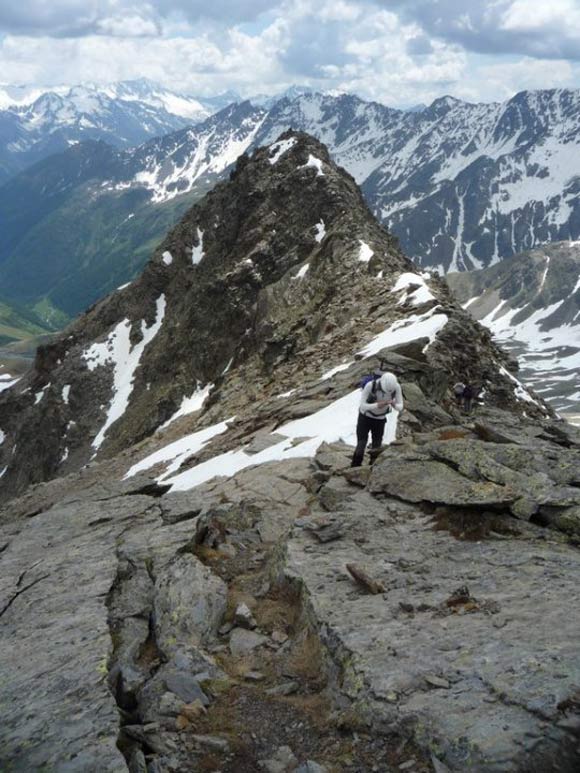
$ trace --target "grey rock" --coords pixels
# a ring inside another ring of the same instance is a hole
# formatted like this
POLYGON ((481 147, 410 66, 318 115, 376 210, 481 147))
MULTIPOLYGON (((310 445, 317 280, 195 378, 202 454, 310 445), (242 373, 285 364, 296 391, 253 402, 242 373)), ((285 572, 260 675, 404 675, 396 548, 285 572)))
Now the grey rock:
POLYGON ((286 439, 285 436, 272 432, 264 433, 257 434, 245 448, 245 452, 249 454, 256 454, 286 439))
MULTIPOLYGON (((159 704, 159 713, 164 716, 170 716, 174 717, 178 716, 183 705, 186 699, 181 696, 178 697, 177 694, 172 691, 162 695, 159 704)), ((168 684, 168 689, 172 690, 172 689, 168 684)))
POLYGON ((263 682, 266 677, 262 672, 258 671, 249 671, 243 676, 247 681, 254 682, 263 682))
POLYGON ((256 628, 257 623, 249 607, 244 603, 240 603, 236 608, 234 614, 234 624, 243 628, 252 629, 256 628))
POLYGON ((281 746, 276 752, 272 758, 260 761, 260 765, 265 772, 266 773, 289 773, 289 771, 294 770, 298 763, 298 761, 292 750, 289 746, 281 746))
POLYGON ((147 773, 147 765, 145 757, 141 749, 137 748, 134 748, 131 754, 129 763, 128 767, 129 769, 129 773, 147 773))
POLYGON ((253 650, 267 643, 268 639, 266 636, 241 628, 235 628, 232 632, 230 638, 229 645, 232 655, 236 656, 242 656, 247 654, 253 650))
POLYGON ((188 673, 172 671, 164 675, 164 681, 168 690, 176 696, 181 699, 181 703, 189 703, 197 699, 205 706, 209 705, 209 699, 200 686, 199 681, 188 673))
POLYGON ((512 503, 517 497, 516 493, 510 489, 487 481, 476 482, 468 479, 446 465, 435 461, 411 461, 401 460, 383 455, 373 468, 368 488, 373 494, 384 493, 389 494, 411 502, 419 502, 423 501, 456 505, 485 506, 512 503))
POLYGON ((194 734, 192 737, 195 742, 201 746, 215 752, 223 754, 228 754, 230 750, 230 745, 228 741, 220 736, 208 735, 200 735, 194 734))
POLYGON ((308 760, 295 769, 294 773, 327 773, 328 769, 312 760, 308 760))
POLYGON ((211 641, 217 632, 226 607, 226 586, 222 581, 191 554, 183 554, 178 556, 159 573, 155 585, 155 614, 158 644, 166 654, 176 652, 184 642, 189 648, 193 644, 199 645, 211 641))
MULTIPOLYGON (((330 662, 339 670, 347 652, 355 678, 343 681, 342 690, 356 704, 360 721, 402 730, 418 722, 421 730, 415 737, 426 750, 436 741, 441 770, 464 771, 468 765, 482 773, 531 769, 541 746, 542 760, 558 760, 567 742, 556 705, 580 676, 580 663, 574 641, 576 583, 580 582, 580 556, 560 541, 538 541, 539 528, 529 526, 515 542, 499 540, 459 541, 444 530, 434 530, 431 518, 414 505, 387 496, 372 507, 359 507, 356 498, 345 514, 350 530, 341 540, 319 546, 315 562, 310 557, 311 539, 305 529, 292 530, 284 560, 285 570, 294 583, 299 579, 311 600, 307 612, 314 618, 330 662), (362 561, 373 575, 385 578, 389 603, 380 595, 352 596, 350 583, 341 582, 335 568, 362 561), (453 590, 469 583, 469 596, 464 606, 446 607, 446 602, 453 590), (507 627, 496 629, 490 610, 499 603, 507 627), (413 605, 414 614, 392 615, 400 603, 413 605), (552 580, 545 582, 546 566, 550 566, 552 580), (540 710, 535 708, 539 697, 544 696, 540 710), (542 741, 533 741, 533 733, 540 733, 542 741)), ((460 493, 459 478, 468 487, 472 481, 454 470, 453 490, 460 493)), ((425 462, 406 461, 402 452, 398 463, 414 466, 425 462)), ((421 482, 407 479, 413 491, 419 492, 421 482)), ((394 448, 390 462, 398 470, 394 448)), ((401 485, 400 497, 411 498, 401 485)))
POLYGON ((294 694, 299 691, 300 686, 298 682, 294 681, 289 681, 279 685, 275 686, 266 690, 267 694, 275 696, 276 695, 285 696, 294 694))

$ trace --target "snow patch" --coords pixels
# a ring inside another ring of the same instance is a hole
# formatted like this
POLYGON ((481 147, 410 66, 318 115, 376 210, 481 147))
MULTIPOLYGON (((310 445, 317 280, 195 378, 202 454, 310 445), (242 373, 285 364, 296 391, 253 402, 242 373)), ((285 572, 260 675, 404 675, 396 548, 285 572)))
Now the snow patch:
POLYGON ((2 378, 0 381, 0 392, 6 391, 20 381, 20 378, 14 378, 7 374, 3 374, 2 378))
POLYGON ((50 388, 51 384, 49 383, 44 387, 39 392, 35 393, 35 400, 34 405, 38 405, 40 403, 44 396, 47 390, 50 388))
POLYGON ((384 348, 407 342, 425 337, 429 338, 429 343, 422 349, 425 351, 448 321, 447 315, 440 313, 435 313, 439 306, 435 306, 423 315, 413 315, 397 321, 392 324, 388 328, 373 339, 358 353, 366 358, 375 355, 384 348))
POLYGON ((131 467, 124 477, 125 480, 160 463, 170 463, 159 479, 160 480, 176 472, 185 460, 202 449, 211 439, 227 430, 233 418, 227 420, 190 434, 156 451, 131 467))
POLYGON ((286 398, 292 395, 298 391, 298 388, 294 388, 284 393, 280 394, 276 396, 276 399, 286 398))
POLYGON ((294 279, 301 279, 305 276, 309 269, 309 263, 308 263, 303 266, 300 269, 297 273, 297 274, 292 277, 294 279))
POLYGON ((107 431, 112 424, 122 417, 128 406, 133 387, 134 376, 144 350, 159 332, 165 315, 166 303, 164 293, 156 300, 156 318, 151 327, 147 327, 145 320, 141 321, 142 340, 131 348, 130 336, 132 323, 126 318, 116 326, 104 343, 96 343, 82 353, 82 358, 86 361, 88 370, 92 371, 101 366, 112 364, 114 369, 113 380, 113 394, 109 405, 105 422, 93 441, 92 446, 98 450, 104 441, 107 431))
POLYGON ((405 291, 397 305, 402 305, 410 299, 413 306, 417 306, 432 301, 436 300, 427 285, 424 276, 409 272, 400 275, 391 292, 398 292, 405 291))
POLYGON ((197 245, 192 247, 192 261, 193 265, 197 265, 202 260, 204 256, 203 245, 203 232, 198 226, 197 231, 197 237, 198 241, 197 245))
POLYGON ((62 398, 64 403, 68 405, 69 403, 69 397, 70 393, 71 385, 65 385, 62 390, 62 398))
POLYGON ((327 380, 331 378, 336 374, 343 371, 348 369, 352 365, 354 361, 349 361, 351 362, 344 363, 333 368, 323 374, 320 378, 321 381, 327 380))
POLYGON ((316 224, 315 228, 316 228, 315 240, 319 243, 325 238, 326 234, 325 224, 322 218, 320 222, 316 224))
POLYGON ((374 254, 374 252, 366 242, 359 240, 360 246, 358 258, 360 262, 368 263, 374 254))
POLYGON ((164 251, 162 256, 162 260, 164 264, 168 266, 172 264, 173 260, 173 256, 172 255, 169 251, 164 251))
MULTIPOLYGON (((166 474, 158 479, 172 484, 172 491, 189 490, 215 477, 229 477, 246 468, 272 461, 278 461, 296 458, 312 458, 321 444, 342 441, 352 446, 356 445, 356 419, 360 402, 360 390, 357 389, 311 415, 291 422, 276 429, 275 434, 284 435, 285 439, 257 454, 247 454, 243 448, 230 451, 208 460, 169 479, 166 474), (293 441, 298 438, 308 438, 294 445, 293 441)), ((385 433, 385 443, 389 444, 395 439, 398 414, 395 410, 388 415, 385 433)))
POLYGON ((309 153, 309 157, 307 163, 298 168, 305 168, 312 167, 317 169, 317 176, 325 176, 322 168, 323 164, 321 160, 309 153))
POLYGON ((166 428, 175 421, 180 418, 200 410, 215 384, 211 383, 202 388, 198 386, 190 397, 183 397, 181 405, 179 409, 163 424, 157 430, 162 430, 166 428))
POLYGON ((281 156, 296 144, 298 138, 292 137, 287 139, 278 141, 274 143, 270 146, 270 152, 275 154, 274 155, 270 155, 269 160, 270 164, 273 165, 277 163, 281 156))

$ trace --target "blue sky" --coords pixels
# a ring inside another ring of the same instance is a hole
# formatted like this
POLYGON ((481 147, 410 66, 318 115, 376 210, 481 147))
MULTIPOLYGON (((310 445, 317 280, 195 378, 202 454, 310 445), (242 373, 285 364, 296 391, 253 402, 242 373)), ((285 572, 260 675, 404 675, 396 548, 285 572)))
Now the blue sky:
POLYGON ((505 99, 520 89, 580 86, 580 0, 329 0, 103 0, 20 0, 0 5, 0 79, 1 83, 43 85, 116 80, 147 77, 178 91, 209 96, 231 88, 246 96, 256 93, 274 93, 296 83, 324 90, 348 91, 392 105, 408 105, 431 100, 445 93, 473 101, 505 99))

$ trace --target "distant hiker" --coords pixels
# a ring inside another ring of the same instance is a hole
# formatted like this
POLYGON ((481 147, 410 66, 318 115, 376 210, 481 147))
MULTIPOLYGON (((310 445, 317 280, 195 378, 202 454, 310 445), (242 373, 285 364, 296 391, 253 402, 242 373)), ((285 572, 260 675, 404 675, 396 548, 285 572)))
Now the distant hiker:
POLYGON ((463 382, 459 382, 454 385, 453 390, 454 395, 456 403, 459 408, 462 408, 464 404, 464 395, 465 385, 463 382))
POLYGON ((400 412, 403 408, 403 401, 401 388, 397 379, 393 373, 387 372, 368 381, 363 387, 356 430, 357 436, 357 446, 352 458, 351 467, 361 466, 368 440, 369 432, 371 435, 371 461, 377 454, 381 447, 385 428, 387 415, 393 408, 400 412))
POLYGON ((464 386, 463 392, 463 405, 464 409, 467 413, 471 412, 473 406, 473 402, 476 395, 476 388, 471 384, 469 383, 464 386))

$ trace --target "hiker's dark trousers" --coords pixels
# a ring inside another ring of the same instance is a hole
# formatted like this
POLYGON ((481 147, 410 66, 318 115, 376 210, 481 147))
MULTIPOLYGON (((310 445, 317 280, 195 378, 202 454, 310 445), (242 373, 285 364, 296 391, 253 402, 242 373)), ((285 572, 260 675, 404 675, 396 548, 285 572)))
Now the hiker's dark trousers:
POLYGON ((386 418, 371 418, 359 412, 356 432, 357 434, 357 445, 352 460, 352 467, 361 466, 368 440, 369 431, 371 434, 371 442, 373 450, 381 448, 386 422, 386 418))

